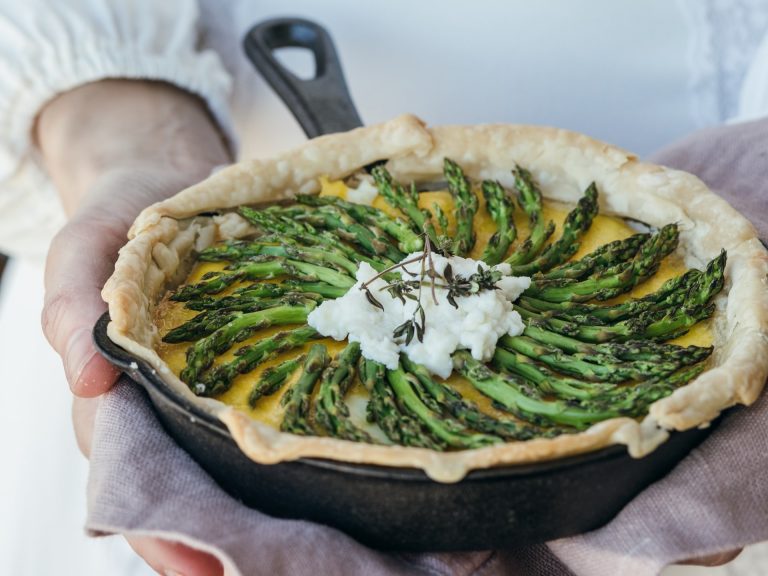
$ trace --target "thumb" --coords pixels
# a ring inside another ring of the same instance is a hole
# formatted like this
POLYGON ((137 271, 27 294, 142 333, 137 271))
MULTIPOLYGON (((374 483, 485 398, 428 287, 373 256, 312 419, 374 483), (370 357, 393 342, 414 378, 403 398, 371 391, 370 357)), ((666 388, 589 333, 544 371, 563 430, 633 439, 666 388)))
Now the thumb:
POLYGON ((101 288, 111 272, 119 248, 125 241, 125 233, 121 226, 115 226, 113 221, 106 220, 84 213, 69 222, 52 241, 47 258, 45 277, 45 296, 42 317, 42 326, 47 339, 62 359, 67 379, 74 394, 79 396, 90 397, 101 394, 110 388, 117 378, 118 371, 97 352, 92 340, 92 329, 97 319, 107 308, 100 295, 101 288))

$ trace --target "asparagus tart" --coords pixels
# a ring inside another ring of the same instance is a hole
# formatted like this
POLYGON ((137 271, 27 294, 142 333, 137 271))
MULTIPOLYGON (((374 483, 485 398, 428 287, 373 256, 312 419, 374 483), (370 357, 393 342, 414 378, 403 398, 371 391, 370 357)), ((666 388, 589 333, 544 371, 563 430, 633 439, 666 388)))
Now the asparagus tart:
POLYGON ((111 311, 110 338, 152 365, 165 382, 215 414, 227 425, 241 449, 256 462, 270 463, 310 456, 373 464, 422 468, 435 481, 458 481, 471 469, 557 458, 622 443, 638 458, 664 442, 670 431, 705 425, 730 405, 753 403, 768 373, 768 256, 748 221, 689 174, 640 162, 629 154, 584 136, 556 129, 517 126, 425 127, 417 118, 407 115, 384 124, 315 139, 276 159, 238 163, 140 214, 103 293, 111 311))

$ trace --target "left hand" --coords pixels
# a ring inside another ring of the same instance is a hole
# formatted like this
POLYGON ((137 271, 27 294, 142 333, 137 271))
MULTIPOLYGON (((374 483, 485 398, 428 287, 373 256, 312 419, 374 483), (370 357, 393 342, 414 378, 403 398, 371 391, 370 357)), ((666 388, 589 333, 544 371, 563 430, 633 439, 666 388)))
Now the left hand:
POLYGON ((735 549, 703 557, 690 559, 681 562, 678 564, 687 565, 691 565, 707 567, 714 567, 723 565, 728 563, 735 559, 742 551, 742 549, 735 549))
MULTIPOLYGON (((224 576, 224 568, 217 558, 209 554, 180 543, 153 537, 133 535, 125 535, 125 539, 137 554, 154 570, 159 574, 164 575, 174 574, 188 576, 224 576)), ((92 433, 98 399, 75 397, 73 404, 72 414, 74 426, 79 447, 87 458, 90 454, 92 433)))
POLYGON ((202 102, 194 96, 169 85, 155 82, 109 80, 87 85, 61 95, 48 104, 40 114, 37 127, 38 141, 47 170, 60 195, 63 206, 70 219, 54 239, 49 250, 45 274, 46 292, 42 321, 48 340, 61 357, 71 389, 77 396, 96 396, 108 390, 118 374, 107 361, 97 354, 91 339, 92 326, 106 308, 100 296, 101 287, 112 272, 118 249, 125 243, 128 229, 139 212, 148 205, 168 197, 209 175, 214 166, 228 163, 230 159, 221 135, 202 102))
MULTIPOLYGON (((62 359, 70 387, 76 396, 73 412, 76 436, 84 455, 89 456, 96 400, 84 399, 105 393, 117 379, 118 372, 98 354, 90 338, 94 323, 107 308, 99 293, 111 272, 130 225, 144 207, 168 197, 207 176, 215 166, 231 161, 218 129, 200 99, 171 86, 154 82, 109 80, 90 84, 59 96, 42 110, 38 122, 37 138, 48 172, 59 192, 69 220, 50 245, 45 274, 46 294, 42 320, 45 334, 62 359)), ((210 554, 158 538, 130 535, 125 537, 134 550, 159 574, 184 574, 188 576, 215 576, 223 574, 222 564, 210 554)))

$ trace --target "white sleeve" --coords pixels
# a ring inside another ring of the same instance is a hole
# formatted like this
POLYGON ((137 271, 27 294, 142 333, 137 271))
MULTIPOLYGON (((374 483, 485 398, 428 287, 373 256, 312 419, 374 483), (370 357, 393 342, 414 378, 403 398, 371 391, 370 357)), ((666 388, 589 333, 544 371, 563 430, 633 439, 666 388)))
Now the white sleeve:
POLYGON ((762 40, 748 69, 741 88, 739 99, 739 108, 735 121, 746 121, 768 116, 768 31, 763 36, 762 40))
POLYGON ((37 114, 44 104, 57 94, 88 82, 106 78, 137 78, 167 81, 201 96, 225 131, 232 137, 228 106, 231 79, 216 53, 199 49, 198 19, 199 12, 196 0, 95 0, 0 0, 0 75, 3 85, 0 96, 0 181, 7 180, 32 153, 31 131, 37 114))

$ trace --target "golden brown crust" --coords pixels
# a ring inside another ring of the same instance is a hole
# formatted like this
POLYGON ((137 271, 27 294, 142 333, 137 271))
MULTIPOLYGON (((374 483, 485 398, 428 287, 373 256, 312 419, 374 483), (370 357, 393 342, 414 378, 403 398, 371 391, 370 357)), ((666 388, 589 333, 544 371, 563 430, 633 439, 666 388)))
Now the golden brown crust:
POLYGON ((131 240, 121 251, 116 270, 103 292, 111 313, 110 338, 150 363, 167 383, 189 397, 194 397, 153 351, 158 337, 151 321, 153 306, 179 275, 192 254, 219 237, 241 237, 250 228, 235 216, 189 219, 201 212, 284 198, 298 192, 315 192, 319 175, 341 178, 377 159, 390 158, 388 166, 396 177, 409 178, 439 175, 444 157, 455 159, 473 178, 495 178, 511 186, 509 168, 519 163, 532 171, 547 197, 573 203, 593 180, 601 191, 601 210, 658 226, 677 221, 681 229, 681 252, 690 266, 700 266, 724 248, 728 251, 725 296, 719 296, 713 324, 716 349, 712 368, 670 396, 653 404, 643 423, 622 417, 597 424, 579 434, 511 443, 481 449, 447 453, 395 446, 373 446, 329 438, 310 438, 281 433, 216 400, 194 400, 221 417, 244 452, 255 461, 269 463, 311 456, 374 464, 423 468, 436 481, 455 482, 472 469, 558 458, 618 443, 627 445, 633 457, 647 454, 666 438, 668 430, 681 430, 707 424, 729 405, 754 403, 768 376, 768 257, 750 223, 691 174, 641 162, 626 152, 583 135, 551 128, 501 125, 427 128, 413 116, 404 116, 384 124, 312 140, 302 147, 271 160, 243 162, 216 174, 172 198, 143 211, 131 231, 131 240))
POLYGON ((178 218, 190 217, 202 212, 273 200, 288 198, 297 193, 318 192, 318 178, 324 175, 333 179, 341 177, 378 160, 406 155, 417 156, 431 148, 431 135, 419 119, 411 115, 403 115, 389 122, 343 133, 315 138, 301 147, 269 160, 249 160, 230 166, 210 178, 144 210, 139 216, 129 232, 129 237, 133 237, 150 226, 156 224, 163 215, 178 218))

